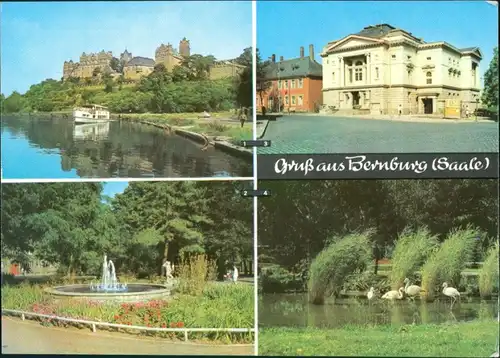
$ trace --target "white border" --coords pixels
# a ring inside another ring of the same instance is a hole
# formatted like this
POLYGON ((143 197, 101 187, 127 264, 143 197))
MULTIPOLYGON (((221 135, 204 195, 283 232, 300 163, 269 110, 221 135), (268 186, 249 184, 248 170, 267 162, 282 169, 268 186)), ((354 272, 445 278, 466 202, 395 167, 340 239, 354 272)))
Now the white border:
MULTIPOLYGON (((258 307, 258 240, 258 198, 253 196, 253 222, 254 256, 253 260, 254 264, 254 350, 256 357, 258 354, 258 318, 259 314, 258 307)), ((257 140, 257 116, 256 97, 255 93, 257 80, 257 65, 256 60, 257 38, 257 2, 254 0, 252 3, 252 55, 253 59, 252 64, 252 78, 253 82, 252 95, 253 100, 252 103, 253 135, 253 139, 257 140)), ((253 147, 253 189, 257 190, 258 186, 257 179, 257 147, 253 147)))

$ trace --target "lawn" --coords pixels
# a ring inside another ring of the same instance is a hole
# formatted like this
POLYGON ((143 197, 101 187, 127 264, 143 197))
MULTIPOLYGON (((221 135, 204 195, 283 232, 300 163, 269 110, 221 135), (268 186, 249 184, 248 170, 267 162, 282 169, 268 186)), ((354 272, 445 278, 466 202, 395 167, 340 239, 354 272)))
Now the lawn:
POLYGON ((346 327, 341 329, 289 328, 259 329, 259 355, 269 355, 312 356, 318 355, 341 356, 425 356, 444 357, 489 357, 494 351, 497 343, 498 329, 498 323, 493 320, 486 320, 455 324, 388 326, 360 327, 346 327))

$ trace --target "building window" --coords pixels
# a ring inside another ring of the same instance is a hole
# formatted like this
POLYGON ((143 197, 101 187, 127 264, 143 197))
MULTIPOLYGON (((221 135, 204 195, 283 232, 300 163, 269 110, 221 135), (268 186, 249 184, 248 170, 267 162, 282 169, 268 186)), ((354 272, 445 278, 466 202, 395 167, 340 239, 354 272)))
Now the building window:
POLYGON ((285 96, 284 100, 285 98, 285 104, 288 105, 289 103, 289 97, 287 96, 285 96))
POLYGON ((282 87, 282 82, 280 79, 278 82, 278 88, 281 89, 282 87))
POLYGON ((407 55, 407 60, 411 60, 411 56, 409 55, 407 55))
POLYGON ((292 89, 296 87, 296 85, 295 80, 291 80, 291 87, 292 89))
POLYGON ((285 80, 284 83, 284 88, 287 89, 289 88, 288 81, 285 80))
POLYGON ((377 66, 375 69, 375 77, 378 81, 379 77, 379 69, 377 66))
POLYGON ((303 87, 303 79, 298 79, 298 86, 296 87, 301 88, 303 87))
POLYGON ((356 68, 355 71, 355 81, 362 81, 363 77, 362 68, 356 68))
POLYGON ((298 96, 298 105, 301 106, 303 105, 303 97, 302 96, 298 96))
POLYGON ((335 82, 336 81, 335 78, 335 72, 332 72, 332 81, 335 82))
POLYGON ((431 57, 428 57, 425 59, 430 60, 431 60, 431 57))
POLYGON ((392 56, 392 59, 396 59, 396 55, 394 53, 392 56))
POLYGON ((294 96, 291 97, 292 103, 292 105, 295 105, 296 103, 296 97, 294 96))
POLYGON ((327 58, 326 60, 326 64, 329 64, 329 60, 327 58))
POLYGON ((431 72, 427 72, 426 75, 426 84, 432 84, 432 74, 431 72))
POLYGON ((349 82, 352 83, 353 81, 352 69, 349 69, 349 82))

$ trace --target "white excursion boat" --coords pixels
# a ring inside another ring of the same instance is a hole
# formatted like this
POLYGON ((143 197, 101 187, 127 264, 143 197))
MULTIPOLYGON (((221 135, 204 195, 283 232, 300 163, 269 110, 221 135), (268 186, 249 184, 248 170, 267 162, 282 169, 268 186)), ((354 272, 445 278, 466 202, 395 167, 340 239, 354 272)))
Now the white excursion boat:
POLYGON ((73 116, 75 123, 96 123, 110 121, 110 113, 106 107, 93 104, 95 105, 84 106, 73 109, 73 116))

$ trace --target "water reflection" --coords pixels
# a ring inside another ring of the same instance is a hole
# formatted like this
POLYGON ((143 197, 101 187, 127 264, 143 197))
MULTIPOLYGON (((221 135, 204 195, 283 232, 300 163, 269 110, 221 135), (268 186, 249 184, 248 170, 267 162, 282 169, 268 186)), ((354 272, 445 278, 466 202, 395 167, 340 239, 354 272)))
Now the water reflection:
POLYGON ((13 117, 2 117, 2 162, 4 178, 51 178, 74 177, 198 177, 231 176, 247 177, 252 176, 251 162, 230 155, 210 147, 206 150, 201 150, 201 146, 185 138, 170 134, 161 129, 134 123, 118 121, 95 124, 75 124, 71 121, 64 120, 40 119, 13 117))
POLYGON ((401 324, 422 324, 467 321, 478 319, 487 319, 496 318, 498 311, 498 301, 482 301, 474 298, 464 299, 451 310, 449 302, 445 299, 428 303, 417 300, 413 302, 405 300, 392 302, 380 301, 372 302, 362 299, 340 299, 327 301, 325 305, 312 305, 307 302, 307 295, 301 294, 289 294, 269 295, 262 295, 262 300, 259 306, 259 324, 263 326, 310 327, 325 327, 332 328, 348 325, 401 324))

